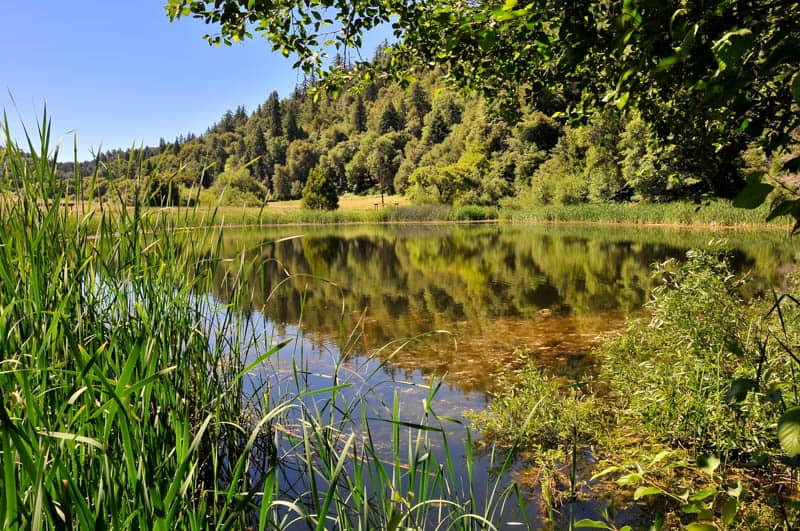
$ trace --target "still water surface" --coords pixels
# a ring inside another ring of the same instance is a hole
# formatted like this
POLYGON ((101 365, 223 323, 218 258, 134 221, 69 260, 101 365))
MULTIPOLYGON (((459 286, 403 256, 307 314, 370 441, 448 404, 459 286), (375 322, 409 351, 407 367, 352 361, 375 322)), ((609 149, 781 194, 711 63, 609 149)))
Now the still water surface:
MULTIPOLYGON (((432 376, 445 378, 434 407, 438 414, 462 420, 464 410, 486 408, 498 374, 530 360, 554 374, 575 379, 593 369, 592 345, 624 328, 626 318, 647 315, 643 308, 652 291, 651 265, 671 258, 681 259, 689 248, 708 248, 715 240, 727 239, 736 267, 752 275, 748 296, 779 286, 798 256, 796 242, 777 232, 709 232, 657 229, 490 225, 395 225, 391 226, 293 227, 227 232, 223 241, 223 254, 227 259, 217 272, 220 288, 213 296, 228 303, 226 287, 244 262, 250 297, 235 304, 246 315, 258 317, 260 332, 275 338, 292 338, 292 343, 270 362, 266 372, 289 375, 300 359, 308 388, 326 388, 335 365, 340 364, 356 384, 347 391, 354 395, 367 389, 374 416, 388 418, 396 394, 405 420, 415 421, 422 413, 432 376)), ((591 516, 598 503, 589 501, 574 508, 577 517, 591 516)), ((451 440, 463 440, 463 428, 453 424, 451 440)), ((488 464, 486 457, 479 459, 479 477, 486 477, 488 464)), ((389 426, 372 434, 378 440, 389 437, 389 426)), ((534 499, 531 509, 535 516, 538 507, 534 499)))

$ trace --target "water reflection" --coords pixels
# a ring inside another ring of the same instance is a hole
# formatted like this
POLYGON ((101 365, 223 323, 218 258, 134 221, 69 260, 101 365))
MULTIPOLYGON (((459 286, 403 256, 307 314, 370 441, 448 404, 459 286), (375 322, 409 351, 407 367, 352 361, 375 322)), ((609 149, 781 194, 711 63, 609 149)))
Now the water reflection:
POLYGON ((447 373, 447 382, 463 393, 489 391, 496 372, 517 365, 516 347, 527 347, 537 362, 563 374, 577 374, 588 366, 587 351, 599 338, 624 326, 624 317, 638 311, 649 297, 653 286, 649 272, 652 264, 670 257, 682 257, 689 247, 706 247, 711 239, 726 235, 734 244, 734 258, 739 267, 753 271, 758 280, 750 288, 753 292, 776 283, 796 255, 793 242, 780 233, 733 233, 727 234, 646 229, 590 229, 575 227, 519 226, 414 226, 358 226, 310 229, 306 227, 230 232, 223 239, 223 255, 231 259, 217 270, 219 289, 215 296, 228 302, 227 284, 242 262, 246 264, 249 299, 236 302, 243 311, 260 310, 282 332, 286 326, 300 325, 312 342, 339 345, 349 337, 348 352, 359 354, 378 353, 384 359, 392 356, 387 370, 399 377, 447 373), (425 336, 396 351, 390 343, 434 330, 449 332, 425 336))

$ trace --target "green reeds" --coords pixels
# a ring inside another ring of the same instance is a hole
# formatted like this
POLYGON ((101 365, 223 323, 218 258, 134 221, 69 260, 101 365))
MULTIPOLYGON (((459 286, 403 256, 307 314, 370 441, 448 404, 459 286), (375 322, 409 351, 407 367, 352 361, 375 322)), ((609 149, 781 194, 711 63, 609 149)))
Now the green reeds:
MULTIPOLYGON (((0 213, 0 464, 2 471, 0 523, 4 529, 114 528, 173 529, 240 528, 393 529, 444 526, 459 529, 499 527, 505 503, 517 492, 499 479, 511 461, 506 459, 483 500, 475 496, 470 472, 466 481, 456 471, 463 465, 449 453, 444 425, 453 421, 437 417, 432 408, 438 384, 431 386, 422 417, 410 422, 395 399, 388 416, 375 415, 369 399, 374 384, 348 367, 348 345, 355 344, 357 331, 340 339, 340 356, 324 387, 310 387, 300 338, 278 339, 258 315, 247 315, 236 308, 250 295, 243 271, 256 266, 241 258, 238 269, 221 280, 233 286, 231 299, 225 305, 210 295, 221 237, 214 212, 197 231, 179 232, 197 212, 185 211, 182 218, 136 203, 133 208, 108 208, 91 200, 92 177, 75 174, 75 190, 89 198, 77 211, 69 210, 65 184, 55 177, 56 150, 51 145, 46 113, 34 139, 30 135, 23 150, 12 141, 7 119, 4 124, 5 145, 0 154, 4 183, 0 213), (273 357, 290 355, 291 375, 282 379, 277 372, 263 371, 273 357), (374 435, 376 422, 393 426, 388 455, 374 435)), ((150 185, 135 154, 119 164, 125 176, 135 175, 138 188, 150 185)))
POLYGON ((647 204, 621 203, 569 205, 551 205, 516 209, 502 208, 499 214, 500 219, 516 222, 553 223, 597 223, 647 225, 705 226, 728 227, 774 227, 788 230, 791 226, 787 217, 780 217, 767 223, 766 220, 769 213, 769 204, 751 210, 734 207, 730 200, 716 199, 698 204, 686 201, 647 204))

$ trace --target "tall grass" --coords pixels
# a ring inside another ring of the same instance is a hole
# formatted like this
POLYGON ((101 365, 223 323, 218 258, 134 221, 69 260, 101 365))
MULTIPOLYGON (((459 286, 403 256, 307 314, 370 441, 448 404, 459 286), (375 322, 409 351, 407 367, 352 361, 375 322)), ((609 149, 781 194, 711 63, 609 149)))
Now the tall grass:
POLYGON ((634 204, 622 203, 571 205, 559 206, 554 205, 516 209, 503 208, 500 212, 500 219, 516 222, 548 222, 608 223, 625 224, 706 225, 732 227, 749 226, 762 227, 766 226, 789 229, 790 225, 787 217, 780 217, 768 223, 765 221, 769 213, 769 205, 764 205, 752 210, 735 208, 729 200, 716 199, 705 203, 680 202, 645 204, 634 204))
POLYGON ((163 213, 175 221, 179 227, 200 227, 207 224, 211 218, 227 226, 258 226, 302 224, 307 225, 365 223, 415 223, 438 222, 461 222, 494 220, 498 218, 499 210, 493 207, 469 206, 453 207, 444 205, 390 206, 376 210, 349 210, 343 209, 334 211, 305 209, 287 210, 272 208, 267 204, 259 208, 254 207, 214 206, 176 207, 164 209, 163 213))
MULTIPOLYGON (((4 529, 117 528, 175 529, 238 528, 393 529, 444 526, 457 529, 496 528, 515 490, 500 481, 511 460, 500 462, 498 478, 487 480, 486 497, 475 494, 470 450, 464 463, 449 451, 446 426, 453 422, 437 416, 432 406, 438 384, 431 385, 421 418, 407 419, 396 396, 387 415, 375 418, 370 406, 371 378, 359 376, 347 354, 358 339, 358 329, 339 338, 340 359, 322 387, 311 385, 300 338, 280 339, 254 316, 236 311, 237 302, 249 296, 244 271, 256 266, 241 259, 238 271, 223 279, 234 287, 232 301, 225 306, 208 295, 222 235, 213 212, 201 229, 188 233, 172 230, 198 213, 186 212, 183 218, 140 206, 108 209, 89 200, 76 212, 65 209, 66 185, 55 178, 56 149, 52 146, 46 113, 35 137, 22 149, 12 141, 7 119, 4 124, 5 145, 0 160, 5 184, 0 208, 0 450, 2 473, 0 521, 4 529), (266 369, 271 358, 289 355, 291 369, 286 377, 266 369), (391 426, 391 441, 376 440, 375 423, 391 426)), ((141 160, 132 154, 124 165, 142 187, 148 184, 141 160)), ((76 163, 75 186, 92 188, 93 177, 79 175, 76 163)))
POLYGON ((653 204, 616 203, 514 208, 510 206, 494 207, 468 205, 457 207, 442 205, 391 206, 377 210, 341 210, 331 211, 309 210, 282 210, 268 207, 207 207, 174 208, 165 210, 184 225, 195 226, 205 224, 212 215, 227 225, 259 225, 434 222, 462 222, 495 220, 514 223, 581 223, 643 225, 657 225, 747 228, 772 228, 788 230, 792 225, 784 215, 768 222, 769 204, 750 210, 734 207, 729 200, 718 199, 699 204, 683 201, 653 204))

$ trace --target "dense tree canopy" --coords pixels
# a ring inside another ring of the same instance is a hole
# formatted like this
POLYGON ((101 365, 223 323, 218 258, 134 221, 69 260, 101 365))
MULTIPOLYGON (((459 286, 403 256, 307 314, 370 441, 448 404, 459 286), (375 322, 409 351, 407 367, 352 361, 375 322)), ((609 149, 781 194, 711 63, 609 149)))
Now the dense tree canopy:
MULTIPOLYGON (((260 33, 286 55, 297 54, 299 67, 323 80, 324 87, 337 89, 356 79, 367 80, 386 74, 404 82, 412 81, 419 68, 437 67, 456 85, 476 90, 505 109, 516 113, 522 100, 549 114, 583 118, 604 107, 636 108, 660 139, 684 147, 674 152, 676 176, 689 175, 706 183, 702 188, 716 195, 731 196, 743 186, 743 179, 733 163, 748 143, 757 140, 768 154, 787 148, 800 120, 800 2, 784 0, 627 0, 620 2, 589 0, 565 2, 543 0, 471 2, 460 0, 375 0, 371 1, 317 0, 266 2, 250 0, 168 0, 169 17, 196 16, 219 30, 206 36, 211 43, 228 43, 260 33), (326 50, 334 47, 341 52, 360 46, 363 33, 381 24, 391 24, 398 42, 390 48, 391 61, 355 64, 350 70, 326 60, 326 50)), ((796 171, 797 158, 787 166, 796 171)))

